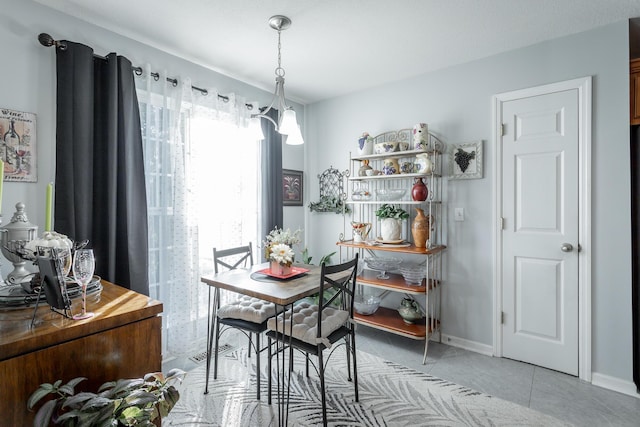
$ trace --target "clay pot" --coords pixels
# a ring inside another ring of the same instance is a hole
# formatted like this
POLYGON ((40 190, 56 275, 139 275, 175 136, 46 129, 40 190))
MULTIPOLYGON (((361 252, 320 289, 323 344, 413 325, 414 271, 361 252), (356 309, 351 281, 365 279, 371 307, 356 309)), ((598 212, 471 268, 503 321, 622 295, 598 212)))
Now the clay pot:
POLYGON ((425 201, 428 196, 428 189, 424 182, 423 182, 422 178, 416 178, 411 193, 413 201, 425 201))
POLYGON ((423 313, 416 301, 411 298, 404 298, 401 303, 400 307, 398 308, 398 312, 406 324, 413 324, 420 320, 424 317, 423 313))
POLYGON ((412 233, 414 246, 418 248, 426 248, 429 240, 430 234, 430 230, 434 223, 434 219, 432 215, 425 215, 423 209, 419 208, 415 208, 417 214, 412 224, 411 231, 412 233))
POLYGON ((395 241, 401 239, 402 227, 402 220, 394 218, 383 218, 381 221, 381 226, 380 233, 383 241, 395 241))

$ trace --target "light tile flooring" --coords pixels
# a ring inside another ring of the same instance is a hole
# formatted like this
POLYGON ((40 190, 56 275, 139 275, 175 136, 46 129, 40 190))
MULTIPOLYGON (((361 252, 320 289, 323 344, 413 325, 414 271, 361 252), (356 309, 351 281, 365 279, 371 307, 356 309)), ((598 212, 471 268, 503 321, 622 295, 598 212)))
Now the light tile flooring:
MULTIPOLYGON (((357 349, 417 370, 539 411, 579 426, 640 426, 640 399, 588 384, 575 377, 532 365, 502 358, 496 358, 430 341, 427 362, 424 366, 422 360, 424 342, 413 340, 359 325, 356 340, 357 349)), ((198 366, 189 360, 177 359, 162 366, 164 371, 176 366, 188 370, 198 366)), ((237 338, 226 334, 226 341, 234 346, 247 344, 245 337, 237 338)))

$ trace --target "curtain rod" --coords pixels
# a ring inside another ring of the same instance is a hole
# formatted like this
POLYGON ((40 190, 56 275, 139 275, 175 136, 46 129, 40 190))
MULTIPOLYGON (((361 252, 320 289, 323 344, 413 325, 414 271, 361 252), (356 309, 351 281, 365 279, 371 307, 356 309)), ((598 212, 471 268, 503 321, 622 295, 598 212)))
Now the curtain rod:
MULTIPOLYGON (((41 33, 38 37, 39 42, 45 47, 49 47, 53 46, 63 51, 68 48, 64 42, 54 40, 49 34, 41 33)), ((199 91, 202 95, 207 96, 210 92, 206 89, 201 88, 191 85, 192 90, 199 91)), ((144 73, 142 67, 134 66, 133 70, 136 75, 140 76, 144 73)), ((177 78, 166 77, 166 81, 171 83, 175 87, 179 83, 177 78)), ((229 97, 224 95, 217 94, 217 97, 225 102, 229 102, 229 97)), ((156 72, 151 72, 151 76, 158 82, 160 75, 156 72)), ((106 60, 106 58, 94 53, 92 57, 102 60, 106 60)), ((246 109, 253 110, 253 105, 245 102, 246 109)))

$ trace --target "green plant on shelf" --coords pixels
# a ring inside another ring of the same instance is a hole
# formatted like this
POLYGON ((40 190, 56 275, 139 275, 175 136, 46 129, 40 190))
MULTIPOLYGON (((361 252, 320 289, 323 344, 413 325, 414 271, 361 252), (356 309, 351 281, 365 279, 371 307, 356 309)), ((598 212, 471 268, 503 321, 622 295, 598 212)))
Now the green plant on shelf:
POLYGON ((401 208, 397 205, 387 204, 383 204, 376 210, 375 214, 378 218, 382 219, 386 218, 403 219, 407 219, 409 216, 408 212, 401 208))

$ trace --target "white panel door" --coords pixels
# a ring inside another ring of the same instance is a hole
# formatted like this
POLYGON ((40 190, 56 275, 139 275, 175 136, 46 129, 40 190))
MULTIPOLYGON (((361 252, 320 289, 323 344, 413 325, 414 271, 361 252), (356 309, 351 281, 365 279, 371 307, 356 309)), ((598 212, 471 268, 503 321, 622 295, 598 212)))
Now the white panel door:
POLYGON ((501 142, 502 160, 502 216, 504 220, 502 235, 502 297, 503 317, 502 334, 503 356, 578 376, 578 307, 579 169, 579 98, 577 88, 505 101, 501 109, 503 129, 501 142))

